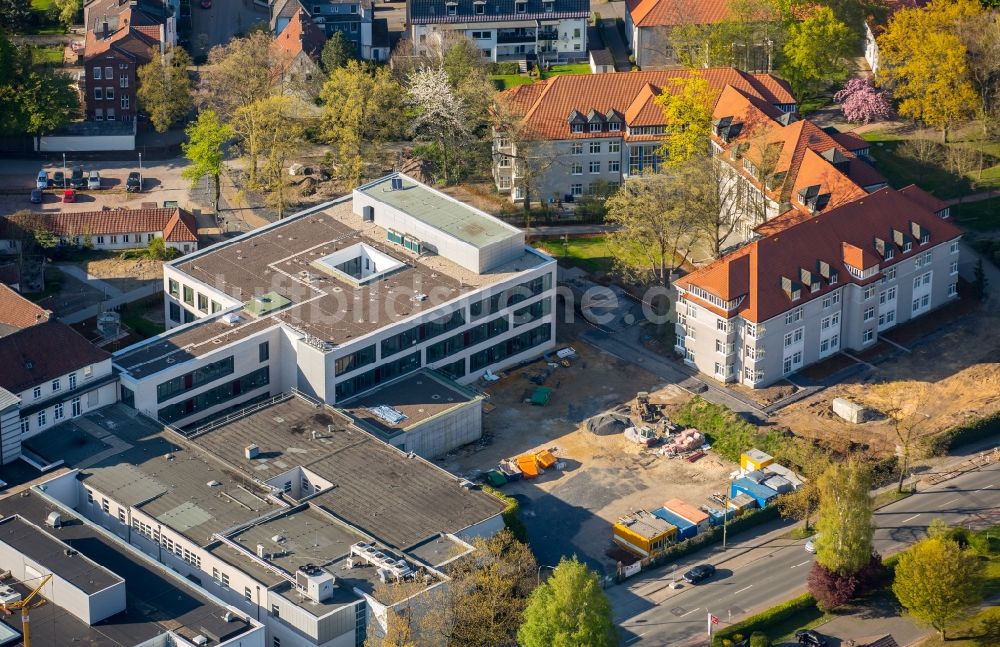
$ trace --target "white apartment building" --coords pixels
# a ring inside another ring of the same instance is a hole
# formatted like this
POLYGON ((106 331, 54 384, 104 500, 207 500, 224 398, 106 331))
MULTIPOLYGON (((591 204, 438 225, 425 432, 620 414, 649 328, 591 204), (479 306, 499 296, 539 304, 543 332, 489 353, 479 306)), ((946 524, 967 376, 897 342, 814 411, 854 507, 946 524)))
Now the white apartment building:
POLYGON ((546 63, 586 60, 587 55, 587 27, 590 16, 590 0, 411 0, 407 5, 407 20, 415 54, 424 54, 431 45, 439 44, 447 32, 460 32, 473 41, 490 61, 528 61, 546 63))
POLYGON ((675 282, 678 293, 675 350, 702 373, 723 382, 739 382, 750 387, 764 387, 842 350, 863 350, 875 344, 882 332, 955 301, 958 294, 959 228, 949 221, 947 206, 914 186, 898 191, 888 187, 794 223, 751 242, 675 282))
POLYGON ((150 417, 185 428, 230 409, 295 389, 328 404, 339 404, 422 367, 432 368, 463 384, 473 382, 483 375, 537 356, 555 345, 555 261, 525 244, 523 232, 407 177, 395 174, 355 189, 351 197, 325 204, 164 265, 164 290, 168 332, 114 354, 113 363, 120 372, 122 400, 150 417))

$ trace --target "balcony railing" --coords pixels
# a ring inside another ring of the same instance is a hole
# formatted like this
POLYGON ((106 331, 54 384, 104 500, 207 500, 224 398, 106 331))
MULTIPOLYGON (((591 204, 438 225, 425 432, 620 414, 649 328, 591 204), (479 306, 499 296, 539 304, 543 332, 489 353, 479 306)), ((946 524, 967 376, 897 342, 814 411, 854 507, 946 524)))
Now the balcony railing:
POLYGON ((497 32, 496 43, 501 44, 535 43, 536 38, 534 32, 515 32, 509 33, 497 32))
POLYGON ((541 30, 537 32, 537 37, 539 41, 543 41, 558 40, 559 36, 558 31, 554 30, 541 30))

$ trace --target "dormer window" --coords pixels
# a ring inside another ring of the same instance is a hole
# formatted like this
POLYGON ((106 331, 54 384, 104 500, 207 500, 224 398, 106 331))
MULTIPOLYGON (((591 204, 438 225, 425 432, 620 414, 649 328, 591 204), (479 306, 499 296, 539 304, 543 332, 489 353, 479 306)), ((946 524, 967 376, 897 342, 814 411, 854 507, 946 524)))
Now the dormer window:
POLYGON ((589 128, 590 132, 601 132, 602 130, 602 124, 599 122, 593 122, 589 124, 589 128))
POLYGON ((887 260, 891 260, 894 256, 894 249, 893 247, 889 247, 885 250, 884 259, 887 260))
POLYGON ((920 239, 921 245, 929 243, 930 239, 930 234, 926 232, 922 234, 920 239))
POLYGON ((485 15, 485 9, 486 3, 483 1, 478 1, 474 3, 475 10, 475 14, 480 15, 485 15))
POLYGON ((554 8, 554 0, 543 0, 543 5, 544 11, 549 13, 553 12, 554 8))
POLYGON ((904 243, 903 248, 903 253, 906 253, 912 250, 912 242, 908 240, 904 243))
POLYGON ((579 123, 575 123, 571 124, 571 132, 574 133, 583 133, 584 129, 583 124, 579 123))
POLYGON ((447 15, 452 16, 457 15, 457 2, 448 2, 446 6, 447 6, 447 15))
POLYGON ((620 132, 621 128, 621 123, 616 121, 612 121, 608 123, 608 127, 609 131, 614 132, 620 132))
POLYGON ((526 11, 526 2, 519 1, 515 3, 515 9, 516 13, 525 13, 526 11))

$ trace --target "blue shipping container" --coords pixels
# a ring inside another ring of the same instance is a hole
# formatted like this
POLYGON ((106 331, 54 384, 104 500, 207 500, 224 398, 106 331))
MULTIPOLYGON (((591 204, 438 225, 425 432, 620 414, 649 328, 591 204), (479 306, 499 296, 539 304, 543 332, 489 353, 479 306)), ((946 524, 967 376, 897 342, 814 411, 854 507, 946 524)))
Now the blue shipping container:
POLYGON ((662 507, 655 510, 651 511, 653 515, 668 522, 678 528, 677 540, 679 541, 693 537, 697 534, 698 530, 697 526, 683 518, 662 507))
POLYGON ((763 485, 759 484, 748 478, 745 477, 731 482, 730 495, 731 498, 740 493, 745 493, 756 501, 760 508, 766 507, 777 495, 776 491, 763 485))

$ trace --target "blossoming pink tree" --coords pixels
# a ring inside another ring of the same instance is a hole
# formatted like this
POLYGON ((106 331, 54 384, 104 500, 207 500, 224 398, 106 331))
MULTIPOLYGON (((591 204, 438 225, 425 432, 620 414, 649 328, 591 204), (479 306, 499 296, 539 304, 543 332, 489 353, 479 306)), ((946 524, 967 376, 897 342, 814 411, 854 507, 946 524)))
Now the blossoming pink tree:
POLYGON ((888 92, 874 87, 869 79, 862 78, 853 78, 847 82, 843 88, 834 95, 834 101, 841 102, 843 115, 850 122, 867 124, 873 121, 891 118, 894 113, 890 97, 888 92))

